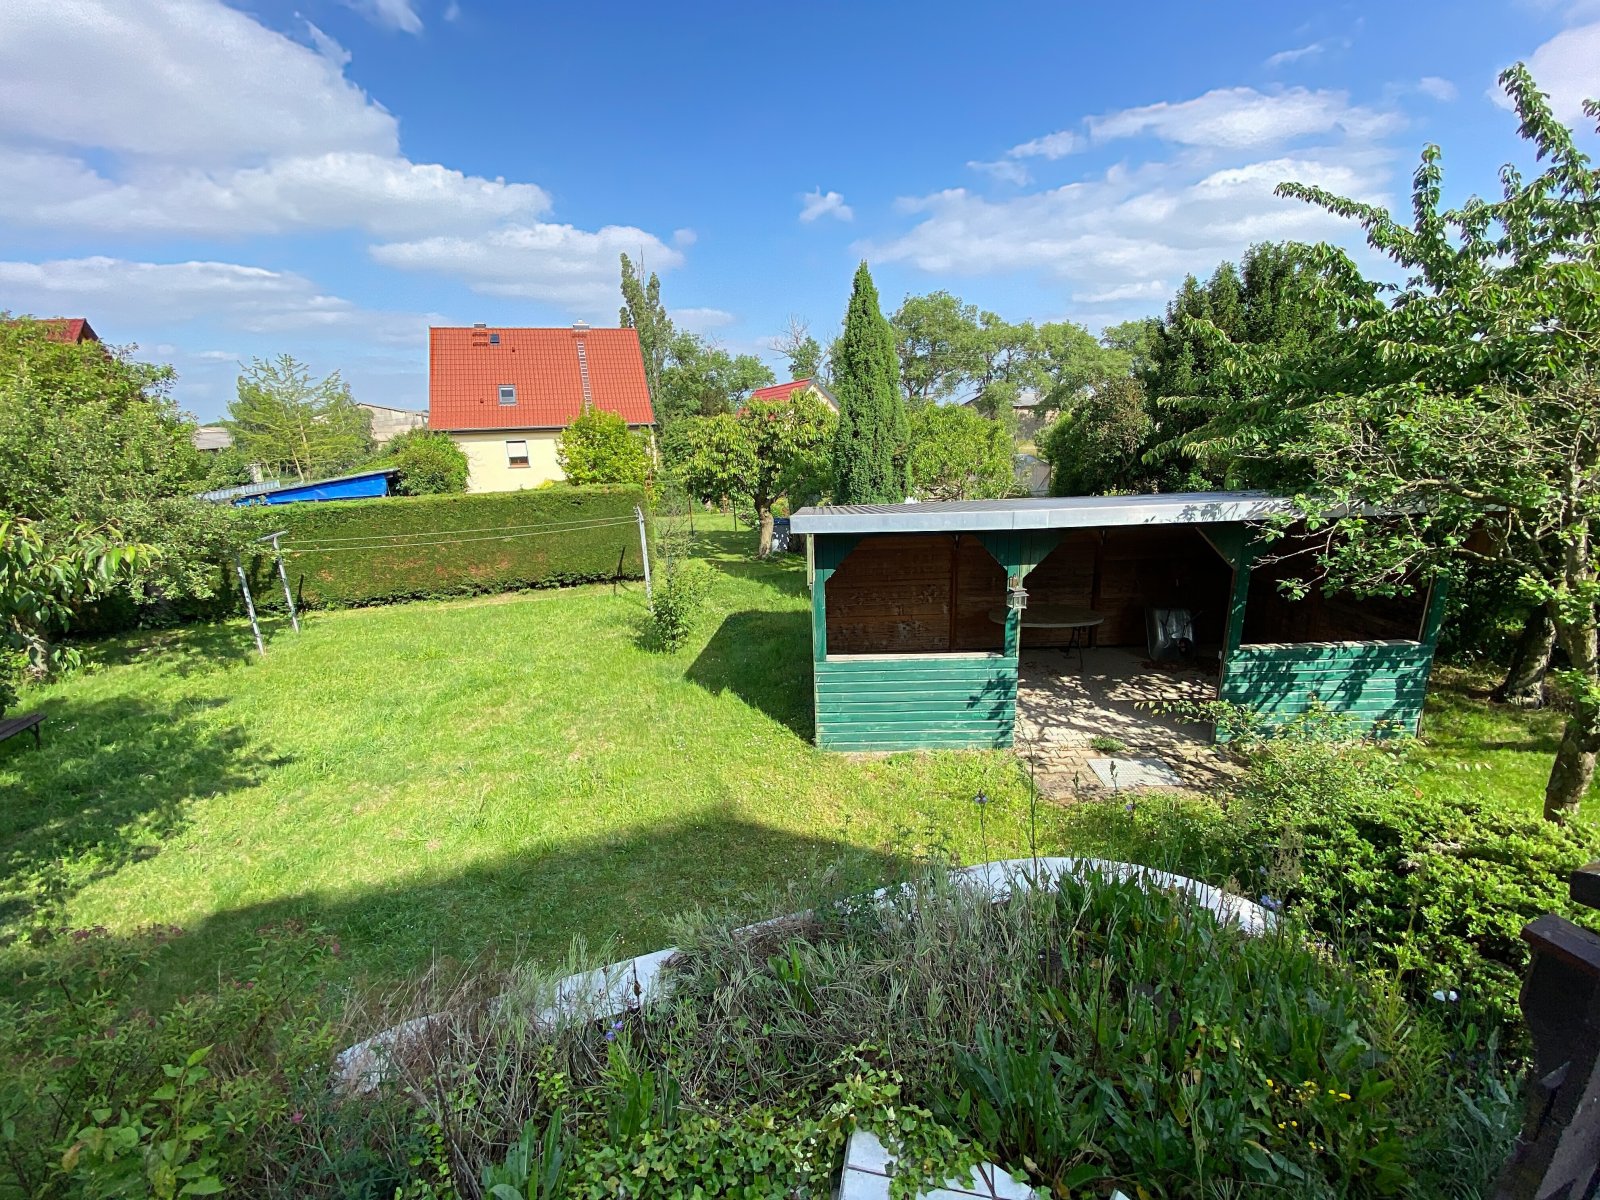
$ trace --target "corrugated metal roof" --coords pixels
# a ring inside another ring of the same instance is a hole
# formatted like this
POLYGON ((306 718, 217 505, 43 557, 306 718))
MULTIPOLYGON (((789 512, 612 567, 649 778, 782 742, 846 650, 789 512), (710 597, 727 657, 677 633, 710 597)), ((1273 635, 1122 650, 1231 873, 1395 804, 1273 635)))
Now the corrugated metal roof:
POLYGON ((791 527, 795 533, 875 533, 1092 528, 1118 526, 1191 524, 1262 521, 1278 513, 1294 511, 1291 501, 1262 492, 1203 492, 1097 497, 1048 497, 1000 500, 805 507, 792 515, 791 527))

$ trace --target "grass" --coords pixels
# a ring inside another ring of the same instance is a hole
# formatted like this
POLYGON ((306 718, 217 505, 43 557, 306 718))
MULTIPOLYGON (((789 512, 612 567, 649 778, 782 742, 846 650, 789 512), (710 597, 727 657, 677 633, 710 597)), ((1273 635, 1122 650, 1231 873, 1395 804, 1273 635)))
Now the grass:
MULTIPOLYGON (((1422 787, 1444 796, 1471 795, 1492 798, 1534 811, 1542 811, 1544 790, 1566 717, 1557 707, 1530 711, 1489 704, 1486 697, 1497 680, 1479 671, 1443 666, 1436 668, 1422 725, 1423 754, 1436 767, 1425 774, 1422 787)), ((1600 820, 1600 787, 1592 786, 1580 810, 1580 817, 1591 825, 1600 820)))
MULTIPOLYGON (((459 959, 508 950, 557 961, 575 936, 631 955, 664 945, 670 917, 692 907, 726 905, 758 915, 772 889, 830 866, 879 883, 906 853, 950 849, 968 860, 1027 853, 1027 784, 1013 757, 996 751, 849 759, 812 748, 809 630, 802 559, 765 564, 748 559, 749 533, 701 537, 718 578, 702 629, 674 656, 641 649, 642 589, 599 587, 314 614, 298 636, 275 622, 262 660, 242 623, 142 634, 90 647, 88 669, 23 699, 47 714, 43 751, 11 741, 0 753, 0 990, 12 987, 54 930, 104 925, 116 934, 159 923, 183 928, 156 965, 157 989, 178 993, 238 957, 261 926, 289 920, 319 924, 339 939, 353 975, 380 982, 417 973, 437 954, 459 959), (994 799, 981 826, 971 798, 981 789, 994 799)), ((1043 820, 1041 849, 1054 850, 1054 813, 1043 820)))

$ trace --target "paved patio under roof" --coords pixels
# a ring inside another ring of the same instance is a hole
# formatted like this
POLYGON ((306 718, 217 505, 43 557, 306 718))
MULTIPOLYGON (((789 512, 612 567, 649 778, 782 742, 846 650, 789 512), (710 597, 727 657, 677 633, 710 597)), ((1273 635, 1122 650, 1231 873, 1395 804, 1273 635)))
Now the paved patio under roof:
POLYGON ((1090 648, 1084 651, 1081 669, 1078 652, 1024 648, 1021 653, 1016 734, 1016 753, 1036 758, 1042 790, 1056 799, 1106 791, 1090 766, 1091 759, 1161 759, 1175 771, 1185 786, 1205 791, 1219 784, 1231 769, 1226 755, 1213 744, 1210 723, 1185 720, 1163 709, 1173 704, 1213 700, 1218 686, 1213 655, 1209 672, 1201 666, 1151 665, 1142 652, 1124 648, 1090 648), (1090 745, 1096 736, 1115 738, 1125 747, 1113 754, 1090 745))

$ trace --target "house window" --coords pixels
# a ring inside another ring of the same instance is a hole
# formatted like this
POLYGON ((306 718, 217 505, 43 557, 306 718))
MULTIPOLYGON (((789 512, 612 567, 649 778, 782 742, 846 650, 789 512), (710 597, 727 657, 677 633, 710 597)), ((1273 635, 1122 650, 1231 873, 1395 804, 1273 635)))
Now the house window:
POLYGON ((489 343, 492 345, 499 345, 501 340, 499 333, 491 333, 489 336, 489 343))
POLYGON ((528 442, 524 440, 507 440, 506 447, 508 466, 512 468, 525 468, 529 466, 528 442))
POLYGON ((515 385, 500 385, 498 390, 499 398, 500 405, 514 405, 517 401, 515 385))

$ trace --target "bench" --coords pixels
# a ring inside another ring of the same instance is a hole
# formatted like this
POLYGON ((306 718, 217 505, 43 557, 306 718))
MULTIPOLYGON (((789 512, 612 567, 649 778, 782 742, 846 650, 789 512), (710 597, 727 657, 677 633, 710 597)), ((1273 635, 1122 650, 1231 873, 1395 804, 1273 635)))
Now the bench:
POLYGON ((31 730, 35 739, 36 749, 42 746, 41 733, 40 729, 45 715, 37 712, 0 720, 0 743, 24 731, 31 730))

